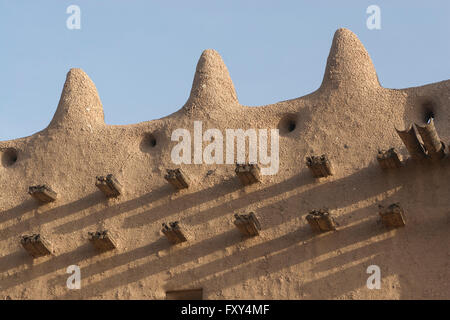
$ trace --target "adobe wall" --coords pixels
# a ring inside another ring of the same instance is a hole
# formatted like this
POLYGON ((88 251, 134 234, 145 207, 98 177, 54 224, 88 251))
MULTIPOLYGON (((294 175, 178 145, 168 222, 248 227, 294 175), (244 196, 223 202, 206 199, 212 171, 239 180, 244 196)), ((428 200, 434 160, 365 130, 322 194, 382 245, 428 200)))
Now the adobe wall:
POLYGON ((105 125, 102 105, 93 82, 80 68, 69 71, 55 116, 47 128, 29 137, 0 142, 2 161, 0 170, 0 298, 31 299, 165 299, 166 291, 201 288, 205 299, 393 299, 450 298, 450 161, 448 155, 440 161, 412 161, 395 128, 403 130, 412 123, 423 124, 431 107, 437 132, 446 145, 450 144, 450 80, 418 87, 398 90, 381 87, 370 57, 356 36, 348 29, 339 29, 335 34, 322 85, 318 90, 304 97, 255 108, 240 105, 226 67, 217 52, 206 49, 199 60, 190 97, 180 110, 164 118, 131 125, 105 125), (173 130, 184 127, 192 132, 195 120, 203 121, 203 129, 252 128, 280 128, 280 166, 278 174, 264 176, 261 182, 243 187, 236 176, 233 165, 173 164, 169 155, 176 142, 170 141, 173 130), (310 210, 328 207, 338 223, 337 231, 317 234, 312 231, 305 218, 310 210), (32 259, 19 242, 21 235, 40 233, 53 245, 54 255, 32 259), (406 227, 389 230, 380 223, 378 205, 388 205, 398 201, 405 210, 406 227), (233 214, 254 211, 263 227, 258 237, 243 238, 233 223, 233 214), (334 175, 315 180, 305 163, 305 156, 327 154, 334 167, 334 175), (116 235, 117 249, 99 255, 88 240, 88 232, 107 229, 116 235), (107 199, 95 185, 97 175, 115 174, 125 190, 118 198, 107 199), (395 147, 406 160, 402 169, 382 170, 377 161, 377 150, 395 147), (188 241, 174 246, 161 234, 161 223, 176 220, 184 227, 188 241), (27 192, 30 185, 47 184, 58 193, 57 201, 40 206, 27 192), (177 192, 163 179, 167 169, 181 167, 191 180, 189 188, 177 192), (366 288, 367 267, 374 264, 381 268, 382 283, 380 291, 366 288), (68 290, 66 268, 71 265, 81 266, 81 290, 68 290), (295 129, 290 132, 288 122, 295 122, 295 129))

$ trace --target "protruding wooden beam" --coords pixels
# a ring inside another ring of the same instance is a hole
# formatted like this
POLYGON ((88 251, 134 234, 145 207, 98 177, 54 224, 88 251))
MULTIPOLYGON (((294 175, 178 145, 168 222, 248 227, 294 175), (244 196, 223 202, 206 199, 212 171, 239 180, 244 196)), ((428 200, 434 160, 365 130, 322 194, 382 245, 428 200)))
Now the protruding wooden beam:
POLYGON ((425 148, 429 157, 433 159, 442 159, 445 155, 445 145, 440 139, 434 125, 434 121, 432 118, 429 123, 423 126, 416 125, 418 132, 422 138, 425 148))
POLYGON ((395 203, 390 205, 386 208, 384 206, 380 205, 379 206, 379 214, 381 218, 382 223, 387 227, 394 228, 405 226, 405 220, 404 211, 401 207, 399 203, 395 203))
POLYGON ((107 197, 115 197, 119 196, 122 192, 122 186, 119 182, 112 174, 108 174, 105 178, 105 176, 97 176, 96 179, 96 185, 106 196, 107 197))
POLYGON ((258 165, 256 164, 251 163, 249 164, 236 164, 235 172, 241 182, 244 186, 252 184, 260 181, 261 179, 260 169, 258 165))
POLYGON ((333 169, 331 163, 328 158, 327 155, 324 154, 320 156, 314 156, 306 157, 306 164, 310 169, 314 177, 318 178, 325 177, 332 175, 333 175, 333 169))
POLYGON ((180 168, 176 168, 178 169, 167 169, 167 175, 166 173, 165 178, 175 189, 179 190, 184 189, 189 187, 189 180, 188 178, 180 168))
POLYGON ((306 217, 306 219, 310 225, 313 230, 314 231, 318 233, 330 231, 332 231, 336 229, 334 220, 333 219, 327 209, 321 209, 319 210, 314 210, 309 213, 306 217))
POLYGON ((406 147, 406 148, 411 156, 412 159, 417 160, 421 160, 426 159, 426 155, 423 147, 419 140, 418 141, 417 135, 412 124, 410 127, 402 131, 397 129, 396 130, 397 133, 403 142, 406 147))
POLYGON ((46 240, 39 234, 35 234, 31 235, 25 235, 21 237, 21 243, 25 250, 34 258, 38 258, 43 256, 50 255, 52 252, 52 247, 50 243, 46 240))
POLYGON ((243 235, 248 236, 255 236, 259 235, 259 231, 261 230, 261 227, 259 222, 257 218, 253 212, 250 213, 241 215, 237 214, 234 215, 235 218, 234 223, 243 235))
POLYGON ((50 188, 49 186, 45 185, 37 185, 35 186, 30 186, 28 190, 28 193, 34 198, 41 203, 47 203, 55 201, 57 197, 57 193, 50 188))
POLYGON ((178 244, 187 241, 187 240, 180 227, 178 221, 174 221, 176 222, 169 222, 168 224, 164 223, 161 225, 163 226, 162 231, 163 233, 172 244, 178 244))
POLYGON ((381 168, 384 169, 393 169, 402 167, 402 159, 401 157, 394 148, 391 148, 387 150, 379 150, 378 152, 377 159, 381 168))
POLYGON ((116 248, 117 248, 116 242, 109 231, 108 230, 104 230, 102 231, 92 232, 88 232, 89 238, 89 240, 93 245, 96 249, 102 252, 112 250, 116 248))

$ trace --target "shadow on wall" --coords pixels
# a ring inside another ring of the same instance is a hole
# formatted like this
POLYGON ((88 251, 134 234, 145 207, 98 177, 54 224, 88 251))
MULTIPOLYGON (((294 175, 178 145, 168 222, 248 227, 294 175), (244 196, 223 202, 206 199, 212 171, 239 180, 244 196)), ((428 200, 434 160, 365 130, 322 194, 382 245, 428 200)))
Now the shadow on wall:
MULTIPOLYGON (((377 166, 370 166, 342 179, 318 182, 306 189, 307 184, 314 180, 304 172, 280 183, 256 190, 230 201, 197 213, 187 219, 194 226, 225 215, 231 215, 237 210, 243 209, 269 197, 282 196, 276 201, 259 207, 257 212, 264 229, 273 229, 285 224, 295 223, 298 227, 296 231, 287 233, 274 239, 267 240, 262 237, 259 243, 208 263, 184 270, 170 277, 166 286, 172 288, 196 286, 229 288, 251 279, 270 279, 271 275, 300 264, 308 264, 311 274, 331 271, 324 277, 318 276, 306 284, 301 276, 290 281, 300 281, 303 297, 333 298, 347 293, 365 285, 367 261, 382 261, 389 264, 384 271, 384 276, 400 275, 403 297, 417 297, 410 293, 409 289, 424 290, 427 284, 418 284, 410 280, 412 269, 415 275, 425 275, 442 257, 429 247, 445 230, 441 230, 432 223, 419 224, 424 214, 416 211, 413 205, 444 208, 450 207, 447 188, 442 183, 442 169, 426 165, 406 168, 393 172, 382 172, 377 166), (415 232, 430 237, 430 230, 436 230, 436 236, 428 239, 428 244, 414 238, 417 246, 396 247, 396 243, 403 243, 409 239, 405 229, 388 232, 377 222, 377 201, 358 209, 338 215, 337 219, 341 226, 338 231, 315 236, 301 218, 311 209, 326 206, 336 210, 378 196, 387 201, 403 199, 407 215, 416 224, 407 223, 408 233, 415 232), (419 190, 437 185, 438 180, 441 187, 435 189, 434 193, 424 192, 407 202, 413 190, 419 190), (285 207, 283 214, 273 215, 273 208, 276 204, 285 207), (376 242, 368 240, 384 234, 384 238, 376 242), (397 190, 391 195, 384 194, 391 189, 397 190), (425 261, 419 258, 424 255, 430 258, 425 261), (348 246, 357 246, 348 252, 348 246), (412 171, 416 174, 412 181, 412 171), (356 187, 359 192, 352 192, 356 187), (408 264, 407 270, 403 264, 408 264)), ((166 256, 156 257, 156 253, 169 248, 168 242, 162 238, 148 245, 122 253, 97 257, 89 244, 31 266, 32 262, 22 250, 0 258, 0 271, 10 274, 9 270, 20 267, 12 261, 22 261, 29 267, 6 276, 0 280, 0 287, 2 292, 24 283, 56 272, 60 273, 48 282, 54 287, 65 286, 66 279, 65 268, 72 264, 82 265, 83 280, 106 272, 107 277, 82 287, 79 292, 69 292, 59 298, 95 297, 107 291, 128 285, 140 280, 186 264, 216 251, 237 246, 242 240, 237 230, 233 229, 220 234, 171 251, 166 256), (131 266, 125 271, 112 271, 118 267, 131 264, 141 258, 147 261, 135 267, 131 266)), ((124 227, 131 228, 141 224, 152 223, 176 213, 172 208, 185 204, 184 209, 234 192, 236 185, 234 180, 191 194, 182 194, 172 202, 126 218, 124 227)), ((97 223, 99 218, 104 219, 136 209, 145 204, 168 196, 172 193, 165 186, 154 192, 90 214, 73 222, 73 227, 64 224, 56 229, 60 233, 72 232, 97 223)), ((77 201, 44 212, 39 222, 46 222, 66 216, 95 205, 104 198, 96 193, 77 201)), ((1 231, 2 238, 14 236, 27 230, 31 221, 26 221, 1 231)), ((33 205, 28 201, 2 215, 3 221, 10 219, 17 213, 27 212, 33 205)), ((438 227, 443 222, 435 221, 438 227)))
MULTIPOLYGON (((250 279, 255 279, 271 274, 298 264, 310 261, 315 257, 326 254, 353 244, 365 241, 386 231, 380 226, 374 228, 375 218, 344 230, 328 234, 316 239, 307 226, 303 227, 296 231, 272 240, 267 241, 204 265, 196 267, 174 276, 168 281, 167 286, 171 288, 176 287, 189 287, 194 283, 194 287, 214 287, 227 288, 250 279), (313 256, 307 246, 311 246, 315 248, 313 256), (197 279, 193 283, 185 280, 192 278, 197 279), (212 275, 212 279, 202 279, 212 275), (220 273, 219 277, 214 275, 220 273)), ((220 247, 228 247, 236 244, 241 241, 235 229, 215 237, 208 239, 176 252, 177 257, 168 256, 148 262, 124 272, 120 272, 106 278, 83 287, 80 293, 83 297, 93 297, 99 294, 125 285, 124 280, 129 284, 188 262, 215 251, 220 247)), ((384 247, 382 244, 371 244, 366 247, 359 248, 357 253, 352 253, 350 259, 356 260, 382 253, 384 247)), ((93 265, 83 269, 83 274, 93 275, 91 274, 102 272, 115 265, 116 256, 103 262, 100 268, 93 265)), ((365 282, 351 281, 344 287, 338 289, 344 292, 360 287, 366 283, 365 282)), ((340 268, 339 264, 335 265, 323 263, 322 268, 340 268)), ((333 297, 340 292, 331 290, 326 297, 322 295, 322 298, 333 297)), ((347 263, 345 257, 331 261, 347 263)), ((62 298, 71 298, 73 293, 69 293, 62 298)), ((360 273, 364 273, 366 269, 361 269, 360 273)), ((65 277, 58 280, 63 282, 65 277)))
MULTIPOLYGON (((169 201, 169 197, 173 196, 173 188, 167 184, 149 193, 141 196, 115 205, 110 205, 103 209, 95 211, 94 207, 99 204, 103 204, 105 200, 104 195, 99 191, 93 193, 76 201, 52 208, 40 213, 38 217, 31 217, 27 219, 23 219, 18 223, 12 225, 0 230, 0 240, 5 240, 11 237, 20 235, 29 230, 29 226, 38 223, 43 224, 55 221, 75 214, 81 211, 91 208, 90 212, 88 215, 61 225, 55 228, 56 233, 64 234, 80 230, 96 224, 99 220, 105 220, 137 209, 161 200, 169 201)), ((174 214, 179 211, 188 209, 199 204, 198 200, 201 199, 201 202, 207 202, 236 190, 237 181, 231 180, 201 191, 186 194, 180 193, 177 198, 170 200, 170 206, 165 203, 154 207, 149 211, 145 211, 141 217, 146 219, 142 223, 147 224, 151 223, 174 214)), ((15 207, 1 213, 0 218, 1 223, 23 216, 27 213, 38 208, 38 204, 34 200, 30 199, 15 207)), ((138 220, 141 214, 139 214, 134 218, 138 220)), ((127 227, 134 227, 130 225, 127 227)))
MULTIPOLYGON (((38 224, 40 225, 61 219, 92 207, 104 201, 101 192, 95 192, 84 197, 76 201, 60 206, 52 208, 44 212, 40 212, 38 216, 33 216, 27 219, 22 219, 18 222, 0 230, 0 241, 5 240, 11 237, 18 237, 25 232, 29 231, 30 226, 38 224)), ((14 218, 22 218, 25 214, 37 209, 39 206, 35 200, 28 200, 18 206, 1 213, 1 219, 3 223, 14 218)))

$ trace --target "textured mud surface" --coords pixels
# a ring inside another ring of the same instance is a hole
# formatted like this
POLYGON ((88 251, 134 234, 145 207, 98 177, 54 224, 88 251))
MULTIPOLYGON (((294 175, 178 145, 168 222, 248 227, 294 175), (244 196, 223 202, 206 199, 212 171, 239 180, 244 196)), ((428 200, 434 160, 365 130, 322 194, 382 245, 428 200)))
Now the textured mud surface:
MULTIPOLYGON (((450 163, 447 150, 444 158, 434 161, 413 161, 396 130, 406 130, 412 122, 424 127, 431 107, 438 138, 448 145, 450 141, 450 80, 403 90, 381 87, 370 57, 356 36, 349 30, 339 29, 334 36, 321 88, 307 96, 255 108, 240 105, 227 69, 218 53, 213 50, 204 51, 197 65, 190 97, 180 110, 164 118, 125 126, 105 125, 101 102, 94 84, 81 69, 71 69, 67 76, 56 113, 47 128, 28 137, 0 142, 0 298, 25 299, 164 299, 167 291, 199 289, 205 299, 225 299, 274 298, 279 299, 450 298, 450 163), (203 121, 203 129, 216 128, 223 132, 228 128, 280 129, 280 168, 278 174, 264 177, 258 182, 244 187, 236 174, 234 165, 193 164, 180 166, 189 180, 189 187, 177 191, 165 179, 166 169, 175 169, 170 157, 172 147, 171 132, 180 127, 192 132, 195 119, 203 121), (309 211, 328 207, 338 225, 335 231, 315 234, 305 218, 309 211), (40 234, 52 244, 53 254, 33 259, 21 245, 21 235, 40 234), (404 211, 406 226, 387 230, 380 221, 378 205, 386 207, 398 201, 404 211), (258 237, 243 238, 234 224, 234 214, 246 214, 254 211, 261 226, 258 237), (306 156, 326 154, 333 167, 333 176, 315 179, 306 164, 306 156), (88 231, 113 231, 116 249, 100 253, 90 244, 88 231), (119 196, 107 198, 96 186, 96 177, 112 174, 123 187, 119 196), (161 223, 179 220, 188 241, 172 245, 161 231, 161 223), (394 148, 405 161, 401 167, 383 170, 377 160, 378 151, 394 148), (28 194, 28 187, 46 184, 58 194, 56 201, 40 204, 28 194), (367 267, 373 263, 381 268, 382 283, 380 291, 366 289, 367 267), (66 268, 77 264, 81 269, 81 290, 68 290, 66 268)), ((427 144, 437 153, 441 151, 434 136, 429 134, 427 144)))

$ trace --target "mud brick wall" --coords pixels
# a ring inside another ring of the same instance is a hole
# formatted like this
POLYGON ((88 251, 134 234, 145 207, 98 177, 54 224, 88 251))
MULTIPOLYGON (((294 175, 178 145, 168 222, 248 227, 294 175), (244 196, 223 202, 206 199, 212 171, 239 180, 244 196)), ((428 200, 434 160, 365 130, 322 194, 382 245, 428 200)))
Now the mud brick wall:
POLYGON ((0 142, 0 298, 25 299, 164 299, 167 291, 200 289, 204 299, 241 299, 258 298, 295 299, 450 298, 450 163, 447 147, 445 157, 438 161, 413 161, 396 130, 406 130, 412 123, 425 125, 432 110, 436 131, 447 146, 450 142, 450 80, 412 88, 394 89, 382 87, 368 53, 355 35, 346 28, 335 32, 321 87, 309 95, 269 105, 251 108, 240 104, 226 67, 216 50, 207 50, 200 56, 189 99, 178 111, 164 118, 131 125, 108 125, 104 123, 103 107, 94 84, 81 69, 71 69, 68 73, 56 112, 48 127, 28 137, 0 142), (183 164, 179 166, 191 181, 188 188, 176 191, 165 179, 166 170, 176 168, 169 155, 176 142, 171 142, 171 133, 178 128, 187 128, 193 136, 193 121, 203 121, 203 129, 280 129, 280 167, 277 174, 263 176, 260 182, 243 187, 235 173, 235 165, 183 164), (40 234, 53 244, 52 255, 33 259, 20 244, 20 237, 26 234, 40 234), (314 234, 305 218, 310 211, 328 207, 336 222, 336 231, 314 234), (387 230, 380 221, 377 207, 399 202, 404 210, 406 226, 387 230), (246 214, 254 211, 261 225, 260 236, 243 238, 234 224, 234 214, 246 214), (313 177, 305 162, 306 156, 326 154, 333 165, 334 175, 318 179, 313 177), (100 254, 90 243, 88 232, 107 229, 114 233, 117 248, 100 254), (96 177, 113 174, 124 188, 119 197, 107 198, 95 185, 96 177), (161 232, 161 224, 167 221, 179 221, 189 241, 172 246, 161 232), (395 148, 406 162, 399 168, 384 171, 377 162, 378 151, 395 148), (47 185, 59 195, 55 202, 40 204, 28 194, 28 186, 47 185), (373 263, 381 268, 381 290, 368 290, 366 268, 373 263), (81 269, 81 290, 68 290, 66 268, 77 264, 81 269))

